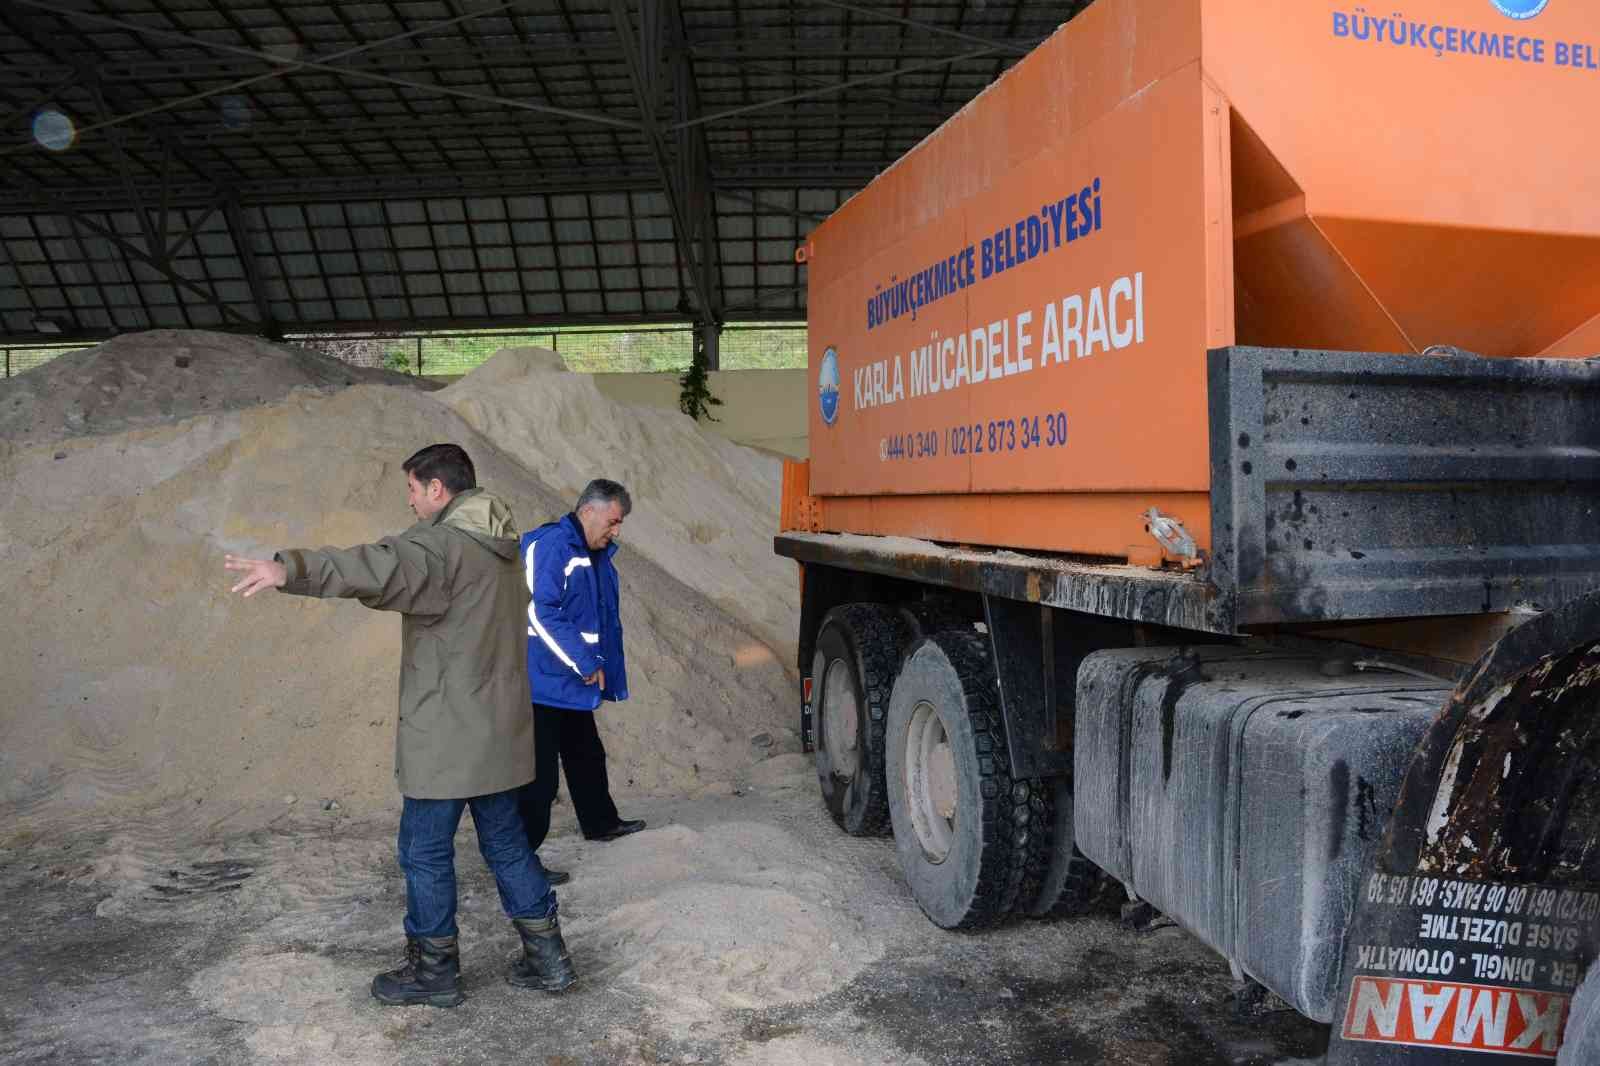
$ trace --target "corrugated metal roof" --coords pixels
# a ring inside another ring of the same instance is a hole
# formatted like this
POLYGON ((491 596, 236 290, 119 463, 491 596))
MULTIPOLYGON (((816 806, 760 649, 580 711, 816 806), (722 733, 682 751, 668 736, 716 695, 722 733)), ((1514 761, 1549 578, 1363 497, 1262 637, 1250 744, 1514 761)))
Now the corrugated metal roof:
POLYGON ((0 185, 0 339, 91 337, 152 327, 205 327, 265 332, 804 317, 804 277, 792 254, 809 229, 1086 3, 946 2, 671 0, 392 0, 370 3, 276 0, 9 0, 0 10, 0 185))

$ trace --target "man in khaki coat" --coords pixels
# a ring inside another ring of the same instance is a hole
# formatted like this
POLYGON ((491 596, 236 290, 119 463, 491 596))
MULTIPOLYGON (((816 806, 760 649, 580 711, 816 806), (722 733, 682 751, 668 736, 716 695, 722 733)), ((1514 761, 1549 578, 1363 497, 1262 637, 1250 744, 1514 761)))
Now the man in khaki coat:
POLYGON ((404 461, 409 503, 419 522, 397 536, 347 549, 285 549, 266 561, 227 556, 225 568, 245 574, 232 589, 248 597, 268 587, 295 595, 353 598, 370 608, 402 613, 402 635, 396 773, 403 800, 398 850, 407 890, 407 963, 373 978, 372 995, 384 1004, 454 1006, 461 1001, 453 841, 463 809, 471 809, 483 857, 496 878, 502 903, 525 949, 506 979, 517 986, 562 991, 577 979, 557 924, 557 898, 526 838, 518 812, 517 791, 534 777, 535 759, 525 655, 526 594, 512 512, 501 499, 478 488, 471 459, 457 444, 435 444, 404 461))

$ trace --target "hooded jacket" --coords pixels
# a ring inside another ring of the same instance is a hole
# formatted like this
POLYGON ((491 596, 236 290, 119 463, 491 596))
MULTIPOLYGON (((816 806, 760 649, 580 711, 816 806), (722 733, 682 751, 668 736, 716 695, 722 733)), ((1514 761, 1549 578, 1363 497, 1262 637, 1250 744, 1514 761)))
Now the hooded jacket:
POLYGON ((457 494, 438 514, 393 537, 347 549, 284 550, 275 557, 286 566, 288 581, 280 591, 297 595, 354 598, 369 608, 401 612, 401 659, 395 765, 400 792, 411 798, 456 799, 491 794, 526 785, 534 776, 534 746, 523 635, 527 599, 518 554, 518 536, 509 506, 481 488, 457 494))
POLYGON ((618 547, 614 542, 601 551, 590 551, 577 516, 571 514, 523 535, 520 543, 527 591, 527 669, 533 703, 573 710, 594 711, 602 700, 619 701, 629 698, 619 608, 619 580, 612 560, 618 547), (598 669, 604 669, 605 687, 582 682, 598 669))

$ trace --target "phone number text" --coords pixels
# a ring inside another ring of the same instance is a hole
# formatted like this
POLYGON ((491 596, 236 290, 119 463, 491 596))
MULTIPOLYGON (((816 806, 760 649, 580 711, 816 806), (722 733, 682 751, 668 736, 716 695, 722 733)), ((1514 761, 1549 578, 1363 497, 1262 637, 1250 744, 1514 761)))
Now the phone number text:
POLYGON ((914 429, 885 436, 879 442, 879 461, 908 461, 934 459, 943 456, 963 456, 1028 451, 1066 446, 1068 439, 1068 422, 1066 413, 1059 411, 1018 417, 965 423, 939 428, 914 429))

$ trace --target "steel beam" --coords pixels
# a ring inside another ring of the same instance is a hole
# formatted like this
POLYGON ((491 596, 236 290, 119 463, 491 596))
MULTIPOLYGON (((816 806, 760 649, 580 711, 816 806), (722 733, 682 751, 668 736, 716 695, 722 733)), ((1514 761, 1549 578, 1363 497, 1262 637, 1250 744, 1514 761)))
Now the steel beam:
MULTIPOLYGON (((12 99, 23 101, 0 113, 0 119, 9 120, 12 115, 27 115, 49 102, 58 94, 71 87, 79 78, 79 73, 71 69, 65 76, 43 80, 37 85, 4 84, 4 78, 0 77, 0 91, 12 99)), ((0 68, 0 75, 6 70, 14 68, 0 68)))
MULTIPOLYGON (((96 268, 96 263, 90 258, 81 231, 68 219, 65 227, 69 233, 78 253, 80 263, 70 265, 80 265, 94 287, 100 301, 100 308, 105 314, 109 327, 116 328, 116 314, 111 302, 107 289, 96 268)), ((125 263, 121 272, 126 281, 121 284, 133 287, 132 276, 125 263)))
MULTIPOLYGON (((225 318, 232 318, 242 324, 250 324, 248 319, 218 297, 214 291, 210 291, 173 271, 169 266, 125 239, 120 235, 85 218, 72 208, 63 208, 58 211, 67 217, 71 223, 105 240, 119 250, 125 257, 139 262, 160 275, 172 285, 199 296, 203 301, 218 308, 225 318)), ((137 281, 131 282, 137 290, 137 281)))
MULTIPOLYGON (((168 110, 218 94, 237 90, 259 82, 283 77, 294 72, 291 68, 281 68, 249 77, 231 84, 217 87, 128 114, 107 118, 98 123, 79 129, 81 133, 117 125, 168 110)), ((494 13, 512 5, 506 2, 497 8, 486 9, 453 19, 420 27, 318 58, 318 62, 325 63, 357 56, 377 48, 427 32, 431 32, 458 22, 494 13)), ((187 73, 184 62, 153 61, 168 77, 189 78, 204 75, 187 73)), ((62 69, 78 70, 71 63, 71 58, 51 44, 42 48, 63 63, 62 69)), ((270 57, 260 58, 252 56, 247 61, 253 66, 274 60, 270 57)), ((96 67, 94 71, 97 81, 105 81, 105 67, 96 67)), ((142 83, 151 79, 137 78, 142 83)), ((166 31, 149 30, 158 34, 166 31)))
POLYGON ((1006 52, 1018 56, 1026 55, 1029 48, 938 26, 842 0, 813 0, 813 2, 870 17, 894 22, 934 34, 985 46, 986 51, 1006 52))
MULTIPOLYGON (((390 332, 419 333, 455 329, 466 331, 488 329, 517 330, 572 326, 685 325, 685 316, 674 311, 573 315, 567 313, 490 316, 449 316, 307 321, 279 324, 285 335, 390 332)), ((758 322, 791 321, 798 325, 804 323, 803 312, 797 315, 786 310, 745 316, 730 316, 729 325, 741 321, 758 322)), ((87 338, 104 339, 105 330, 84 330, 50 337, 50 343, 65 343, 87 338)), ((216 327, 219 331, 259 335, 260 327, 254 322, 246 320, 234 324, 216 327)), ((30 334, 6 334, 0 326, 0 341, 8 342, 30 334)))
POLYGON ((955 56, 949 56, 910 65, 817 89, 787 95, 696 117, 677 124, 672 128, 718 122, 735 116, 799 101, 830 95, 869 85, 925 70, 947 66, 956 63, 980 58, 993 54, 994 48, 985 47, 955 56))
MULTIPOLYGON (((312 57, 319 62, 337 62, 353 70, 397 74, 425 71, 469 71, 501 66, 520 69, 534 63, 542 66, 624 62, 620 46, 613 41, 555 40, 535 39, 532 47, 432 45, 410 52, 393 52, 378 56, 351 51, 312 57)), ((907 41, 904 46, 888 46, 879 41, 854 41, 841 37, 798 40, 785 36, 754 33, 724 36, 701 30, 688 44, 695 60, 735 63, 767 61, 907 60, 950 56, 949 46, 936 41, 907 41)), ((225 80, 236 83, 215 91, 234 92, 264 77, 280 77, 294 73, 284 68, 262 71, 263 60, 249 55, 160 59, 114 59, 96 64, 96 72, 105 84, 225 80)), ((0 66, 0 89, 29 90, 49 95, 58 92, 79 75, 75 67, 59 63, 52 65, 0 66)), ((997 38, 995 44, 1001 51, 1030 50, 1043 41, 1042 37, 997 38)), ((442 24, 432 23, 406 32, 413 37, 438 30, 442 24)), ((397 41, 392 37, 360 46, 372 50, 397 41)), ((483 11, 465 15, 468 19, 479 17, 483 11)))
MULTIPOLYGON (((495 66, 517 68, 531 64, 576 64, 584 61, 621 62, 620 50, 614 45, 561 40, 533 48, 477 47, 461 45, 431 46, 410 52, 394 52, 379 56, 340 52, 314 57, 317 62, 337 62, 353 71, 388 73, 477 70, 495 66)), ((214 58, 152 59, 115 60, 97 68, 106 82, 146 82, 166 80, 205 81, 216 79, 242 79, 224 91, 233 91, 262 76, 262 60, 253 57, 223 56, 214 58)), ((41 79, 40 72, 56 68, 0 68, 0 86, 35 83, 41 79)), ((438 22, 407 30, 405 36, 416 36, 444 28, 438 22)), ((396 42, 392 37, 361 46, 369 50, 396 42)), ((471 12, 450 21, 466 21, 490 12, 471 12)), ((273 78, 293 73, 285 68, 268 72, 273 78)))
POLYGON ((0 240, 0 254, 9 266, 24 300, 28 304, 30 320, 39 315, 39 306, 34 296, 32 287, 24 277, 20 266, 16 263, 12 252, 7 241, 0 240))
POLYGON ((673 162, 667 150, 655 113, 649 87, 645 81, 642 60, 635 51, 632 22, 625 0, 608 0, 615 31, 622 42, 630 78, 641 117, 641 123, 662 190, 667 201, 680 254, 689 271, 689 279, 696 296, 700 321, 710 321, 713 305, 712 294, 700 269, 693 238, 694 228, 692 217, 685 207, 673 170, 673 162))
MULTIPOLYGON (((156 172, 155 197, 142 195, 134 173, 135 159, 126 146, 122 131, 118 130, 109 136, 116 152, 118 176, 127 199, 126 209, 134 214, 145 240, 147 252, 154 261, 165 267, 170 266, 170 260, 193 236, 196 228, 216 209, 214 205, 197 224, 171 243, 168 239, 169 220, 172 208, 173 161, 180 161, 194 174, 205 175, 205 169, 185 157, 164 139, 159 139, 160 162, 156 172), (150 200, 154 200, 160 213, 153 218, 150 200)), ((103 116, 115 115, 105 98, 103 89, 96 78, 90 86, 97 107, 103 116)))
POLYGON ((205 207, 195 220, 165 248, 165 255, 169 260, 178 255, 197 234, 206 223, 212 217, 224 206, 225 196, 218 196, 209 206, 205 207))
MULTIPOLYGON (((701 348, 706 354, 710 371, 720 368, 716 332, 720 327, 724 304, 720 258, 721 246, 717 238, 716 205, 708 145, 703 129, 683 127, 676 134, 681 177, 691 223, 698 229, 699 251, 697 266, 702 276, 702 287, 710 296, 701 330, 701 348)), ((678 0, 660 0, 664 7, 662 46, 667 52, 673 72, 675 117, 680 120, 694 117, 702 111, 692 58, 688 50, 683 16, 678 0)))
MULTIPOLYGON (((741 71, 751 71, 781 77, 795 82, 836 88, 840 84, 836 80, 805 74, 779 67, 774 67, 734 57, 727 58, 701 57, 704 62, 730 65, 741 71)), ((948 117, 951 110, 926 101, 909 100, 887 93, 870 92, 859 94, 864 98, 891 105, 898 111, 916 111, 942 119, 948 117)), ((847 53, 829 58, 848 59, 861 58, 847 53)))
MULTIPOLYGON (((423 82, 355 69, 322 60, 298 60, 267 52, 208 40, 180 32, 163 30, 112 17, 65 7, 54 0, 9 0, 14 4, 45 11, 65 17, 118 28, 146 36, 177 41, 194 46, 235 55, 257 58, 283 68, 285 73, 312 70, 360 81, 369 81, 429 93, 479 101, 509 108, 553 114, 623 129, 634 129, 637 125, 610 116, 472 92, 440 84, 423 82)), ((232 87, 219 87, 180 101, 169 102, 122 117, 121 121, 168 109, 180 103, 226 91, 232 87)), ((462 17, 476 17, 525 2, 517 0, 462 17)), ((264 80, 278 73, 270 72, 248 81, 264 80)), ((90 126, 80 130, 80 134, 101 127, 90 126)), ((441 24, 432 24, 427 29, 436 29, 441 24)))
MULTIPOLYGON (((951 46, 938 41, 908 41, 903 46, 880 39, 858 40, 843 36, 797 39, 784 35, 743 34, 720 39, 714 35, 701 33, 690 43, 696 59, 717 61, 774 60, 778 61, 897 60, 949 57, 951 46)), ((980 39, 972 43, 992 44, 998 51, 1026 53, 1047 38, 1020 36, 990 40, 980 39)))
MULTIPOLYGON (((340 176, 274 178, 239 181, 235 187, 243 205, 422 198, 434 196, 488 196, 591 191, 660 191, 660 177, 652 167, 616 166, 601 174, 590 168, 510 169, 484 174, 398 172, 340 176)), ((893 162, 891 158, 859 162, 787 164, 780 162, 749 162, 714 166, 711 178, 713 186, 746 189, 788 189, 821 188, 855 192, 893 162)), ((119 186, 102 182, 20 188, 0 205, 0 215, 24 215, 50 209, 51 203, 63 203, 89 210, 125 210, 119 186)), ((212 182, 179 182, 172 185, 172 204, 193 207, 209 204, 217 191, 212 182)), ((140 185, 143 194, 154 186, 140 185)))
MULTIPOLYGON (((147 249, 155 261, 164 265, 161 251, 165 242, 158 240, 145 207, 145 202, 134 182, 134 162, 117 133, 109 136, 116 163, 116 171, 127 201, 145 239, 147 249)), ((97 112, 102 119, 111 117, 112 113, 98 85, 91 85, 91 92, 97 112)), ((158 172, 158 193, 165 198, 169 185, 166 179, 167 175, 164 170, 158 172)))
POLYGON ((819 215, 771 202, 766 200, 719 188, 714 194, 719 197, 723 197, 760 208, 769 213, 784 214, 805 222, 820 223, 826 220, 827 216, 819 215))
POLYGON ((803 297, 807 294, 808 286, 803 284, 788 286, 765 286, 760 288, 756 298, 753 302, 731 306, 725 309, 729 315, 742 314, 755 314, 763 310, 765 300, 782 296, 793 297, 797 295, 803 297))
POLYGON ((665 98, 665 81, 662 75, 663 61, 663 44, 666 39, 665 19, 667 12, 667 0, 640 0, 639 46, 640 75, 653 114, 665 98))
POLYGON ((243 268, 259 320, 257 324, 262 334, 269 339, 278 340, 284 335, 274 319, 266 295, 261 273, 239 201, 235 195, 225 199, 224 210, 231 239, 243 268))
MULTIPOLYGON (((164 140, 185 151, 208 150, 224 152, 241 145, 265 149, 290 146, 346 145, 352 142, 462 137, 460 118, 454 114, 435 117, 368 121, 352 115, 322 122, 307 118, 275 123, 258 122, 241 129, 213 128, 184 132, 174 131, 175 137, 137 129, 129 131, 123 142, 130 151, 157 151, 164 140)), ((923 107, 902 99, 897 107, 852 108, 850 114, 754 115, 739 128, 760 131, 836 131, 841 128, 880 130, 891 125, 919 135, 954 112, 954 108, 923 107), (923 111, 928 119, 907 119, 904 112, 912 108, 923 111)), ((530 135, 543 138, 534 143, 548 144, 570 136, 570 125, 544 116, 514 116, 491 132, 471 135, 483 143, 519 141, 530 135)), ((597 129, 580 131, 579 136, 610 137, 612 133, 597 129)), ((199 157, 190 160, 190 165, 198 165, 199 157)), ((890 105, 895 97, 881 102, 890 105)))

